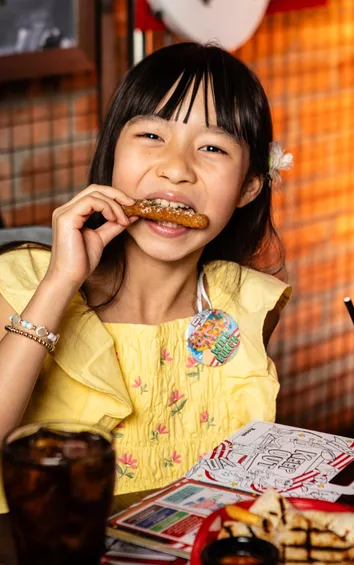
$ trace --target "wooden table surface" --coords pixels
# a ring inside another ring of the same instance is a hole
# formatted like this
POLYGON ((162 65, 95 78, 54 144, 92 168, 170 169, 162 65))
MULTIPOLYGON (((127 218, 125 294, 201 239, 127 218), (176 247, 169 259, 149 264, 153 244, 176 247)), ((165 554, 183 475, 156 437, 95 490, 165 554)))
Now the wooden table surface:
MULTIPOLYGON (((0 514, 0 563, 6 565, 18 565, 17 562, 15 549, 11 531, 10 519, 8 514, 0 514)), ((139 492, 116 496, 113 501, 111 514, 114 514, 140 501, 144 497, 154 492, 155 491, 142 491, 144 492, 139 492)))

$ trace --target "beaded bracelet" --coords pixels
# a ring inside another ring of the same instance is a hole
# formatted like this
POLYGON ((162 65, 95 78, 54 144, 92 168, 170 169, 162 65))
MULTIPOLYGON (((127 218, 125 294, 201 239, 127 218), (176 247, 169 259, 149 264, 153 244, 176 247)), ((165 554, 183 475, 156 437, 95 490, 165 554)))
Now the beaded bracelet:
POLYGON ((28 321, 22 319, 19 314, 15 313, 9 317, 11 322, 11 326, 5 326, 5 329, 24 336, 29 338, 43 345, 51 352, 55 349, 55 346, 59 339, 61 335, 50 332, 44 325, 36 326, 32 323, 28 321), (22 331, 23 327, 26 331, 22 331))
POLYGON ((15 328, 15 327, 9 325, 5 325, 5 330, 11 332, 21 335, 39 343, 44 346, 45 346, 48 351, 48 352, 52 352, 55 348, 56 347, 49 342, 37 336, 23 331, 15 328))

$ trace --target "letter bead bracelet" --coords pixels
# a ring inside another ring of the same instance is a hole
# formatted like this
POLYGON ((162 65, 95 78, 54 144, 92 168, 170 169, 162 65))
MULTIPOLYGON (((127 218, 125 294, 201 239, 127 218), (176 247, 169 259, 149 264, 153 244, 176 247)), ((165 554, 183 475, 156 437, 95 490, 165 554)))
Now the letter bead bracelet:
POLYGON ((11 324, 5 326, 6 331, 13 332, 33 340, 42 345, 46 347, 49 352, 54 351, 56 343, 57 343, 61 335, 50 332, 44 325, 36 326, 32 323, 28 321, 21 319, 20 315, 16 313, 9 317, 11 324))

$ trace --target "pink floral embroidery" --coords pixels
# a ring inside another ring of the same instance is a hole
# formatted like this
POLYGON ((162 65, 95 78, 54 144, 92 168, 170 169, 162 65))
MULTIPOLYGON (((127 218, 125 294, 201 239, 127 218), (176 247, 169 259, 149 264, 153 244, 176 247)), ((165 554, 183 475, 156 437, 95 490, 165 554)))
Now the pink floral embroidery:
POLYGON ((141 394, 145 393, 143 392, 148 392, 147 388, 147 384, 143 384, 142 381, 141 377, 138 377, 138 378, 133 381, 135 382, 131 385, 133 389, 134 388, 138 388, 140 387, 141 394))
POLYGON ((138 459, 134 459, 132 454, 124 453, 123 452, 122 456, 117 458, 116 465, 118 476, 118 480, 124 477, 128 477, 129 479, 133 479, 136 475, 130 471, 133 469, 138 469, 138 465, 136 465, 138 459))
POLYGON ((190 356, 187 358, 187 362, 186 364, 187 368, 190 368, 194 366, 198 363, 197 360, 190 356))
POLYGON ((168 407, 170 407, 174 404, 176 403, 185 396, 184 394, 180 394, 178 390, 173 390, 175 391, 172 391, 171 395, 170 395, 168 407))
POLYGON ((184 394, 179 393, 179 392, 180 391, 176 390, 171 393, 169 400, 168 407, 172 407, 171 414, 173 416, 177 413, 181 412, 181 411, 185 405, 188 399, 187 398, 186 399, 184 394))
POLYGON ((175 449, 171 457, 169 458, 164 458, 164 467, 172 467, 176 464, 180 464, 182 461, 182 456, 178 454, 177 453, 175 449))
POLYGON ((198 361, 191 356, 190 355, 187 359, 186 366, 186 375, 189 377, 194 377, 196 382, 200 380, 200 375, 204 368, 204 365, 199 364, 198 361))
POLYGON ((169 433, 168 430, 165 425, 161 424, 158 424, 155 430, 152 430, 152 435, 151 440, 154 441, 158 441, 159 437, 159 435, 167 434, 169 433))
POLYGON ((179 464, 180 464, 182 460, 181 459, 181 455, 178 455, 176 451, 174 450, 173 454, 172 455, 172 459, 174 463, 179 464))
POLYGON ((113 431, 112 434, 114 438, 119 439, 123 437, 125 435, 119 431, 117 431, 125 428, 125 424, 124 422, 120 422, 113 431))
POLYGON ((123 455, 121 457, 117 458, 118 461, 132 469, 136 469, 139 467, 138 466, 134 464, 137 462, 137 459, 133 459, 133 455, 131 454, 123 453, 123 455))
POLYGON ((168 434, 168 430, 165 425, 161 424, 158 424, 156 428, 156 429, 159 433, 160 434, 168 434))
POLYGON ((172 361, 173 359, 170 354, 170 352, 168 352, 166 348, 163 348, 161 355, 161 357, 160 361, 161 365, 163 365, 165 361, 172 361))
POLYGON ((208 410, 205 411, 200 414, 200 423, 204 423, 208 421, 209 417, 208 410))
POLYGON ((202 424, 206 423, 207 424, 207 428, 208 430, 211 426, 215 426, 214 419, 214 417, 210 418, 208 411, 209 410, 206 410, 200 414, 200 423, 202 424))

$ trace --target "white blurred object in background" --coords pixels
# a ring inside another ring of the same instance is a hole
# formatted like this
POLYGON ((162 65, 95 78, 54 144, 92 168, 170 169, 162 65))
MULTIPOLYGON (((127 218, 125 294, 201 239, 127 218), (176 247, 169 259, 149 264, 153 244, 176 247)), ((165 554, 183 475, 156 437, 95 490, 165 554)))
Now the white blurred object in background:
POLYGON ((218 43, 227 50, 235 50, 248 40, 256 30, 262 20, 270 0, 147 0, 154 14, 158 14, 168 29, 183 37, 203 43, 214 41, 218 43))

